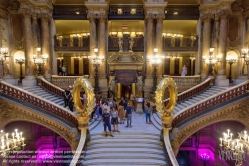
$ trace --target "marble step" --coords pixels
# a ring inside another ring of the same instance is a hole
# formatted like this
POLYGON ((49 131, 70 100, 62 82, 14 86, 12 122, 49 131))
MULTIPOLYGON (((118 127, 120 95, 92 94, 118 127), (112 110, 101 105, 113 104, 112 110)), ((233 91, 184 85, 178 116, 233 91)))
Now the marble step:
POLYGON ((152 166, 166 166, 166 162, 162 160, 150 160, 149 156, 148 159, 116 159, 99 159, 89 160, 84 162, 84 166, 91 166, 96 165, 107 166, 111 165, 120 166, 133 166, 137 165, 142 166, 148 165, 152 166))
POLYGON ((120 142, 122 143, 116 144, 93 144, 89 146, 87 146, 87 150, 90 150, 98 148, 145 148, 154 149, 163 150, 163 144, 162 142, 156 146, 153 144, 144 144, 140 143, 134 144, 127 144, 120 142))
MULTIPOLYGON (((145 153, 119 153, 111 154, 107 153, 104 153, 100 154, 92 154, 88 155, 85 157, 85 161, 96 159, 101 159, 99 160, 107 159, 111 159, 115 160, 120 159, 147 159, 149 158, 151 160, 159 160, 164 161, 165 159, 163 155, 154 154, 150 154, 148 155, 145 153)), ((149 150, 151 149, 146 149, 149 150)))
POLYGON ((100 149, 100 148, 88 150, 86 152, 86 156, 92 154, 100 154, 108 152, 110 156, 113 154, 123 153, 124 154, 136 154, 140 153, 146 155, 153 154, 164 155, 164 152, 162 150, 154 149, 140 148, 136 148, 137 147, 133 148, 106 148, 100 149))

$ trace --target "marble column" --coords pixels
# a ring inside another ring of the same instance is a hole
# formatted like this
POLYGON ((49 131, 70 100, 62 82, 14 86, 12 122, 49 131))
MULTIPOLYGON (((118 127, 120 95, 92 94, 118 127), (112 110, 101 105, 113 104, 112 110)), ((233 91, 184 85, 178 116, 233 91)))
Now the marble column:
POLYGON ((219 36, 219 42, 218 55, 221 59, 221 61, 219 65, 218 66, 218 75, 215 83, 216 83, 217 86, 229 86, 229 81, 230 80, 226 79, 226 49, 227 37, 228 19, 228 15, 229 11, 224 11, 226 10, 219 12, 220 19, 219 36))
MULTIPOLYGON (((211 16, 209 15, 204 15, 202 18, 204 23, 203 24, 203 33, 202 31, 203 38, 202 57, 204 56, 208 57, 210 52, 209 51, 211 44, 210 46, 211 42, 211 16)), ((207 66, 205 63, 202 67, 201 75, 202 79, 206 79, 207 77, 207 66)), ((201 60, 202 62, 202 59, 201 60)))
POLYGON ((106 66, 105 62, 107 58, 106 52, 107 46, 106 37, 108 36, 106 35, 107 31, 105 27, 106 27, 106 16, 101 15, 99 18, 98 31, 98 44, 99 52, 99 56, 103 56, 104 57, 104 61, 100 66, 99 74, 100 78, 106 78, 106 66))
MULTIPOLYGON (((163 37, 162 39, 163 27, 163 20, 165 16, 163 15, 165 14, 160 14, 156 16, 156 40, 155 44, 156 42, 155 48, 158 48, 158 52, 157 53, 158 55, 162 55, 163 51, 162 46, 163 37)), ((157 73, 158 77, 156 78, 160 79, 162 78, 163 70, 163 60, 162 58, 162 62, 158 68, 157 73)))
POLYGON ((34 54, 37 54, 36 49, 36 48, 41 46, 39 44, 40 38, 41 37, 38 37, 40 33, 38 24, 37 19, 37 14, 35 13, 33 14, 32 15, 32 26, 33 42, 33 48, 34 54))
MULTIPOLYGON (((154 47, 153 36, 154 38, 153 29, 153 20, 152 15, 148 15, 146 19, 147 23, 146 34, 146 57, 151 56, 154 54, 154 47)), ((147 78, 152 76, 152 68, 150 64, 151 63, 147 61, 146 64, 147 62, 147 69, 146 67, 147 71, 146 72, 147 78)))
MULTIPOLYGON (((88 17, 89 21, 90 35, 90 50, 89 52, 90 56, 95 55, 94 48, 98 47, 97 44, 97 40, 96 25, 96 20, 95 15, 91 15, 89 16, 88 17)), ((92 66, 92 63, 90 59, 89 63, 90 61, 89 65, 90 63, 90 69, 89 71, 90 75, 90 79, 92 79, 91 83, 92 81, 93 83, 94 74, 95 76, 94 69, 92 66)))
POLYGON ((51 79, 51 71, 50 60, 51 62, 50 53, 50 44, 49 25, 50 16, 46 14, 42 15, 41 16, 41 52, 43 57, 46 58, 47 58, 47 60, 44 66, 44 76, 49 82, 51 79))
POLYGON ((36 84, 36 80, 34 76, 34 72, 33 67, 34 69, 33 56, 33 46, 32 33, 31 18, 31 14, 29 11, 25 11, 21 14, 23 14, 23 28, 24 44, 25 62, 25 79, 22 80, 22 85, 25 86, 35 86, 36 84))

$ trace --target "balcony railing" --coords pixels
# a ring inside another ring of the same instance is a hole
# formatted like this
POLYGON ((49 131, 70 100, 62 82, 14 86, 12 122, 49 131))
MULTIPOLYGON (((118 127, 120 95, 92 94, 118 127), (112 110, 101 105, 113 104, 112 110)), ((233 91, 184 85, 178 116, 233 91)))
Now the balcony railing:
POLYGON ((144 20, 144 14, 143 5, 110 5, 109 10, 108 19, 129 19, 144 20))
POLYGON ((87 78, 89 78, 89 75, 75 76, 64 76, 52 75, 52 84, 53 84, 61 88, 64 88, 70 86, 68 85, 73 85, 75 80, 78 78, 82 77, 87 78))
POLYGON ((55 43, 54 47, 55 51, 60 51, 64 50, 66 51, 70 50, 75 51, 89 51, 90 47, 89 38, 89 36, 85 37, 67 37, 55 36, 54 41, 55 39, 55 43))
POLYGON ((186 50, 193 51, 197 51, 198 49, 198 38, 196 37, 171 37, 165 36, 167 37, 163 37, 163 50, 166 51, 188 51, 186 50))
POLYGON ((70 20, 85 19, 86 21, 87 17, 87 9, 85 5, 54 5, 53 14, 53 19, 56 20, 70 20))
MULTIPOLYGON (((134 42, 132 47, 132 51, 143 51, 144 49, 144 37, 135 37, 133 38, 133 42, 134 42)), ((119 38, 117 37, 109 37, 108 40, 108 47, 109 51, 119 51, 120 49, 119 42, 119 38)), ((123 41, 122 45, 121 43, 123 51, 127 51, 126 52, 130 50, 130 42, 131 38, 128 36, 123 35, 125 36, 122 39, 122 43, 123 41)))

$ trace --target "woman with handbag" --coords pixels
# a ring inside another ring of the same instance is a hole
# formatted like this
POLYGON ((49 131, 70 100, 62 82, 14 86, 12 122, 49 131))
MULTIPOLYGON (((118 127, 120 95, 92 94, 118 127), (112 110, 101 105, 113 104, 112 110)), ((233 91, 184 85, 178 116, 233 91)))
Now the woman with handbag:
POLYGON ((111 118, 112 116, 111 123, 112 124, 114 129, 113 132, 119 132, 120 133, 118 126, 118 122, 119 124, 118 119, 118 112, 115 107, 113 107, 110 113, 111 113, 111 118))

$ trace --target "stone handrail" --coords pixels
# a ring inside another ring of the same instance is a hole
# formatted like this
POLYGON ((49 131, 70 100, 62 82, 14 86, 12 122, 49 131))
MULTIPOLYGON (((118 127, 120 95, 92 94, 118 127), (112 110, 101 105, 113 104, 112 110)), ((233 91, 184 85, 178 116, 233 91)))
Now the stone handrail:
POLYGON ((59 96, 63 97, 63 94, 64 90, 62 88, 58 87, 53 84, 49 82, 45 79, 44 78, 40 78, 40 86, 49 91, 59 96))
POLYGON ((47 110, 47 111, 57 115, 70 122, 76 126, 78 126, 78 124, 77 115, 68 110, 67 109, 60 106, 42 98, 43 97, 36 96, 22 89, 15 86, 9 84, 3 81, 0 81, 0 86, 1 92, 5 94, 13 97, 16 99, 26 102, 28 102, 43 109, 47 110))
POLYGON ((57 86, 66 86, 73 85, 75 80, 78 78, 83 77, 88 79, 89 77, 89 75, 75 76, 64 76, 52 75, 52 84, 56 85, 57 86))
POLYGON ((174 115, 172 126, 173 128, 185 120, 196 114, 197 114, 209 108, 216 106, 221 103, 226 102, 232 99, 234 99, 245 94, 248 91, 249 87, 249 81, 247 81, 245 82, 235 86, 232 88, 227 90, 220 94, 216 94, 215 96, 211 96, 208 98, 195 104, 190 107, 184 109, 180 112, 174 115))
POLYGON ((169 130, 171 129, 167 128, 164 128, 163 131, 164 144, 166 149, 166 156, 168 160, 168 164, 171 166, 179 166, 179 165, 176 158, 170 142, 169 134, 169 130))
MULTIPOLYGON (((210 87, 211 78, 207 78, 206 80, 196 86, 193 87, 177 95, 177 102, 180 102, 187 99, 188 98, 193 96, 210 87)), ((169 99, 165 99, 164 102, 165 106, 166 104, 167 106, 169 99)))
POLYGON ((80 162, 80 158, 82 155, 86 139, 87 131, 87 130, 88 129, 85 128, 81 129, 81 136, 76 152, 75 152, 72 160, 70 164, 70 166, 76 166, 78 162, 79 163, 80 162))
POLYGON ((194 86, 200 83, 201 81, 201 77, 200 75, 190 76, 177 76, 163 75, 163 78, 168 77, 173 78, 177 85, 186 86, 194 86))

